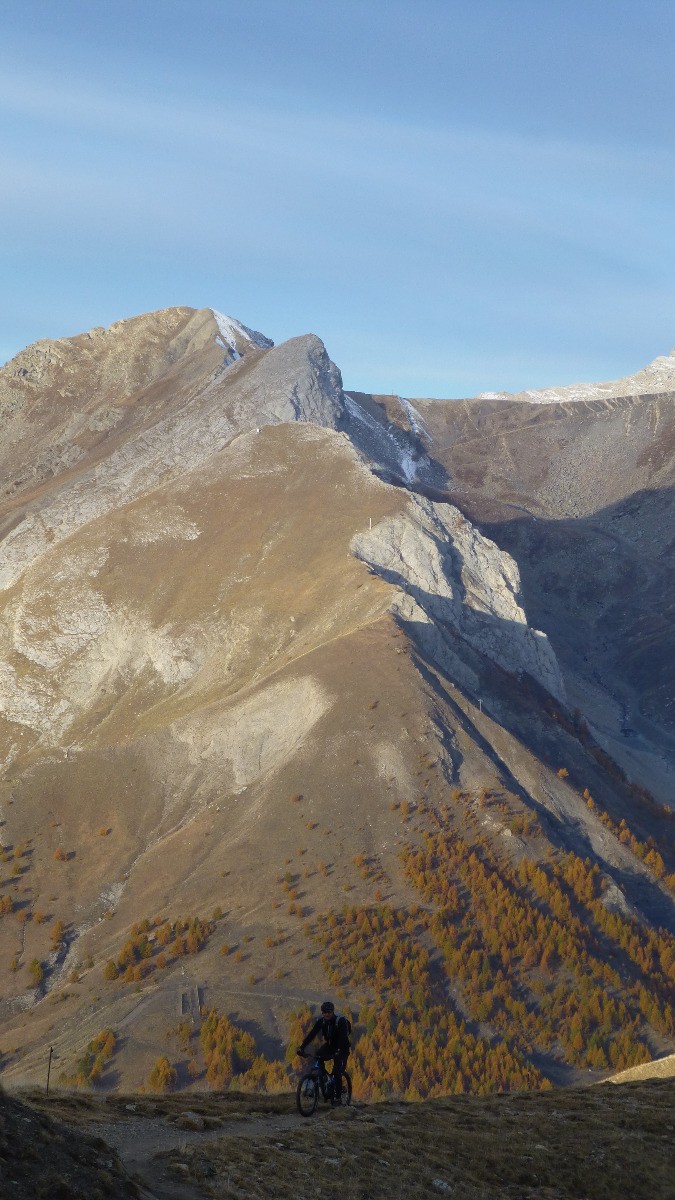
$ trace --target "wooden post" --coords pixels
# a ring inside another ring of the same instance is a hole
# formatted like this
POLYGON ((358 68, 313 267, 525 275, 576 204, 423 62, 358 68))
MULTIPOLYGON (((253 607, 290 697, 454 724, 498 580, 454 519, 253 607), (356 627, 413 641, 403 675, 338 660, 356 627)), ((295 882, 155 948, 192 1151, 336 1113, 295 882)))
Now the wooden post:
POLYGON ((49 1049, 48 1069, 47 1073, 46 1094, 48 1097, 49 1093, 50 1079, 51 1065, 53 1053, 53 1048, 51 1045, 49 1049))

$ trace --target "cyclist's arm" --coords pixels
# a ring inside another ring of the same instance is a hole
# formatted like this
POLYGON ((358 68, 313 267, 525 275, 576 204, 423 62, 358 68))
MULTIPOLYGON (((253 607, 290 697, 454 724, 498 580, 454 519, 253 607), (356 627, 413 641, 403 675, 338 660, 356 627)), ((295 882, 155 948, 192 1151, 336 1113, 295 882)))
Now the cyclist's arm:
POLYGON ((305 1052, 306 1048, 317 1036, 321 1028, 321 1020, 319 1018, 304 1039, 299 1049, 301 1053, 305 1052))

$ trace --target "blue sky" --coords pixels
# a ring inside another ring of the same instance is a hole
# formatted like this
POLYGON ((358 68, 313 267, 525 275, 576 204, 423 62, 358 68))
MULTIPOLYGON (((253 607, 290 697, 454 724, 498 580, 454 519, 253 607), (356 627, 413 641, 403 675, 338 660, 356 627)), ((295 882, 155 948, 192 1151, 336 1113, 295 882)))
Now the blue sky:
POLYGON ((670 0, 628 3, 599 0, 338 0, 3 0, 0 17, 0 360, 39 337, 68 335, 127 316, 176 304, 217 307, 279 340, 311 330, 323 338, 348 387, 445 397, 614 377, 632 371, 675 345, 675 6, 670 0))

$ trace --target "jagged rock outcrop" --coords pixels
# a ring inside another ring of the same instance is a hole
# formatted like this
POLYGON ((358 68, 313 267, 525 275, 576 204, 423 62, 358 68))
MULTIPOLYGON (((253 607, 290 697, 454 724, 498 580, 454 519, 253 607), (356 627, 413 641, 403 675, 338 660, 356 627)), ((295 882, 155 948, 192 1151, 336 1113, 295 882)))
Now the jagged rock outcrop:
POLYGON ((209 407, 218 397, 229 420, 231 435, 255 427, 283 422, 307 421, 330 428, 336 428, 342 409, 342 382, 340 372, 330 359, 321 340, 312 334, 291 339, 268 352, 248 370, 229 375, 219 374, 212 382, 201 400, 209 407))
POLYGON ((416 637, 432 651, 431 656, 453 676, 473 682, 469 665, 462 663, 455 644, 443 636, 449 626, 472 648, 514 674, 528 673, 552 694, 562 699, 564 690, 561 674, 549 641, 542 632, 529 627, 522 603, 519 572, 514 560, 483 535, 454 507, 414 496, 402 514, 385 520, 370 531, 358 534, 351 543, 354 553, 402 593, 392 604, 398 615, 416 631, 416 637))

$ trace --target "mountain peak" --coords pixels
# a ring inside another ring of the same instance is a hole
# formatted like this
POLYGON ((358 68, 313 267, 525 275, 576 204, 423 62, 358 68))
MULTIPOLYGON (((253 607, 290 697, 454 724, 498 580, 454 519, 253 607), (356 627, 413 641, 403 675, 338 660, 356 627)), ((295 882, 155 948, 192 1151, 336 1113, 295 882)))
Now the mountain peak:
POLYGON ((232 353, 232 362, 242 357, 242 343, 248 347, 252 345, 260 349, 269 349, 274 346, 274 342, 261 333, 251 329, 244 325, 236 319, 226 315, 215 309, 210 309, 218 327, 218 341, 232 353))

